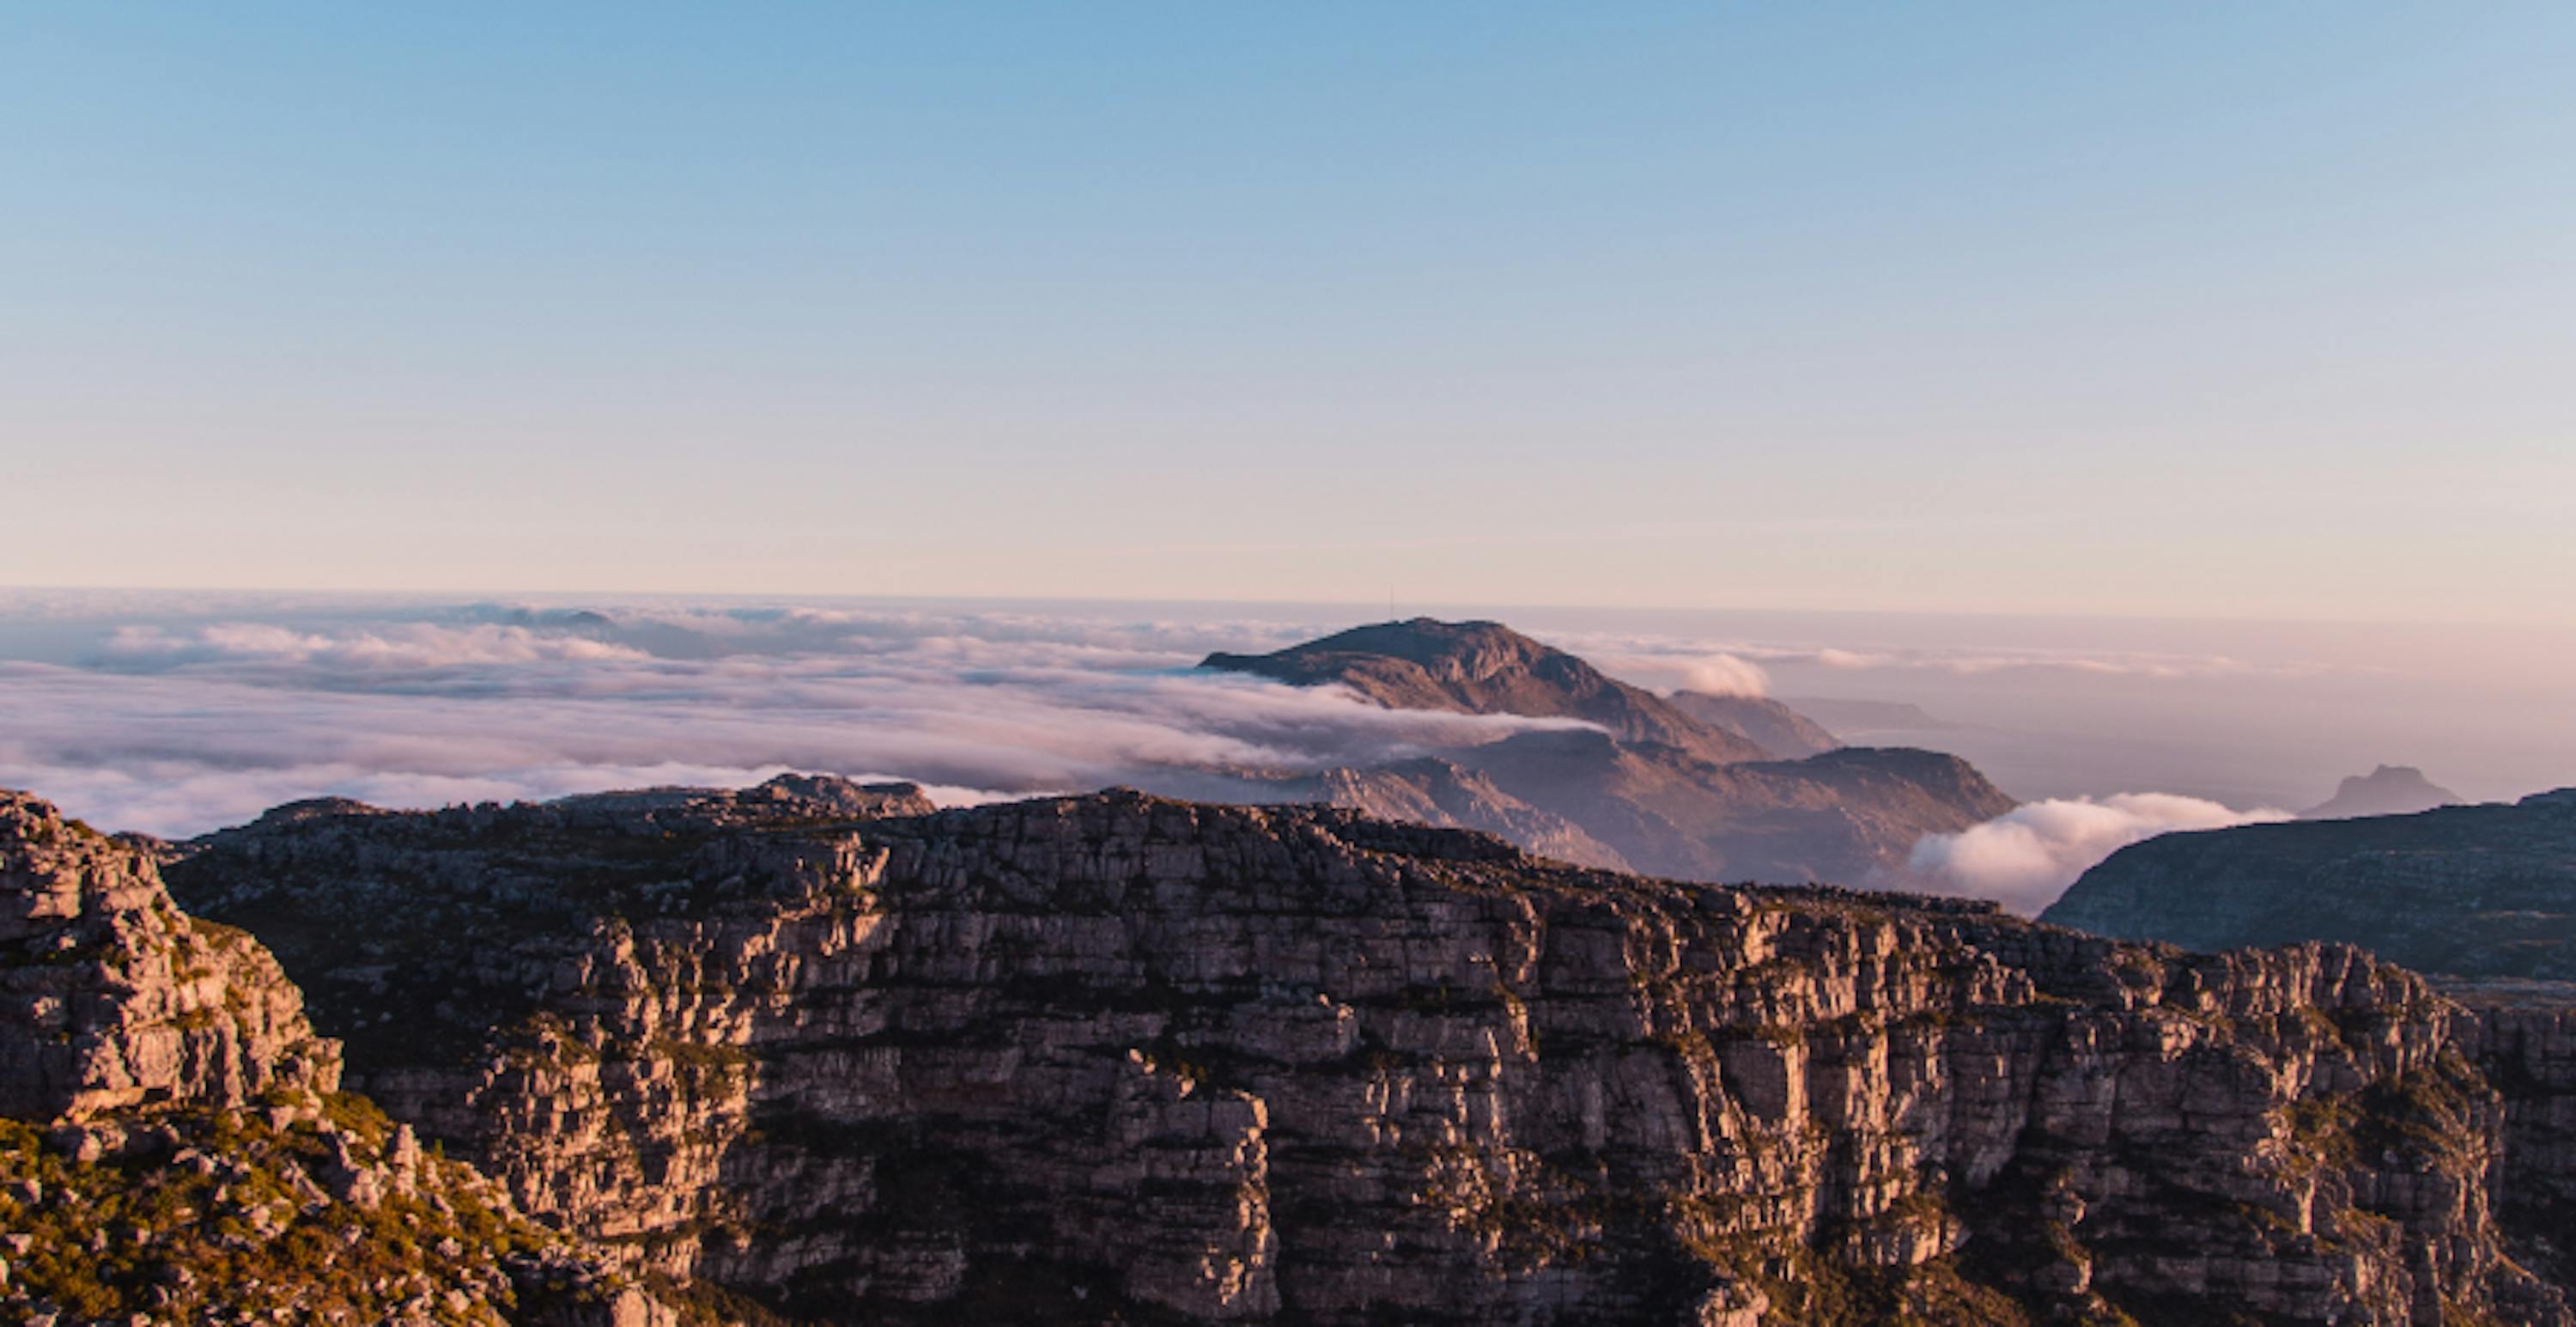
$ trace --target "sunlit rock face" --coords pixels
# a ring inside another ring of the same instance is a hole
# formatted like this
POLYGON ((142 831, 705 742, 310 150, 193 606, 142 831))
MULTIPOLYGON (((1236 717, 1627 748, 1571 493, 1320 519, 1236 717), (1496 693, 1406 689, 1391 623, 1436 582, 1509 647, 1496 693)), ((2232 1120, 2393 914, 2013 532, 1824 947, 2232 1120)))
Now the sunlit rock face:
POLYGON ((1971 904, 1832 891, 1695 887, 1540 861, 1483 834, 1393 825, 1336 809, 1210 807, 1117 793, 919 815, 899 800, 840 806, 790 790, 398 815, 353 810, 272 820, 190 844, 170 875, 187 905, 259 931, 307 991, 323 1030, 349 1039, 351 1077, 396 1116, 480 1163, 525 1209, 648 1267, 821 1321, 1689 1322, 2170 1320, 2240 1310, 2298 1322, 2570 1321, 2550 1248, 2570 1181, 2571 1023, 2547 1009, 2470 1013, 2357 950, 2319 944, 2206 957, 2027 924, 1971 904))
POLYGON ((178 1100, 238 1107, 270 1087, 332 1091, 339 1075, 337 1046, 314 1037, 302 1014, 300 995, 263 948, 239 932, 184 917, 169 899, 151 859, 24 794, 0 792, 0 943, 10 955, 0 979, 8 1017, 0 1025, 0 1114, 25 1119, 82 1118, 117 1109, 178 1100))
MULTIPOLYGON (((31 795, 0 790, 0 1233, 0 1321, 36 1323, 360 1322, 551 1323, 566 1327, 672 1327, 673 1310, 626 1274, 599 1265, 572 1240, 515 1210, 504 1192, 468 1166, 424 1151, 412 1127, 390 1121, 364 1098, 340 1092, 341 1047, 308 1024, 300 994, 256 938, 182 913, 164 888, 150 844, 109 839, 31 795)), ((346 808, 305 808, 317 818, 346 808)))

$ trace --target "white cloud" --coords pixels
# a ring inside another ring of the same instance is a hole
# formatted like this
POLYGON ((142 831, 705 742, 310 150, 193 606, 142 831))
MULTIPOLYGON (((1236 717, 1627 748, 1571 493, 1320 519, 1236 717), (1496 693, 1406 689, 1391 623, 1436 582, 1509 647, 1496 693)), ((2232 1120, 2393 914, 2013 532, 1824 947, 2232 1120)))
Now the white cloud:
POLYGON ((743 784, 786 768, 919 780, 947 803, 1155 780, 1157 772, 1243 768, 1301 770, 1395 758, 1567 721, 1388 710, 1336 688, 1305 689, 1192 667, 1210 648, 1263 648, 1316 634, 1329 623, 1193 622, 928 611, 647 605, 588 616, 486 605, 310 609, 262 622, 228 603, 223 622, 100 622, 94 646, 79 663, 0 662, 0 786, 25 787, 104 827, 184 835, 243 820, 280 801, 332 793, 401 807, 538 797, 652 783, 743 784))
POLYGON ((1607 652, 1584 656, 1604 672, 1619 679, 1657 691, 1690 690, 1713 695, 1758 697, 1769 694, 1770 679, 1763 668, 1747 659, 1727 653, 1677 650, 1666 652, 1607 652))
POLYGON ((1945 892, 1997 899, 2019 913, 2035 913, 2054 901, 2079 875, 2120 848, 2165 832, 2290 819, 2289 812, 2272 809, 2238 811, 2212 801, 2165 793, 2124 793, 2101 798, 2054 799, 2032 802, 1960 833, 1928 835, 1913 849, 1908 865, 1918 885, 1945 892))
POLYGON ((301 631, 265 622, 222 622, 180 632, 154 625, 120 627, 110 634, 100 650, 103 660, 114 664, 156 667, 229 660, 298 664, 324 663, 371 669, 419 669, 561 660, 642 659, 644 651, 578 635, 545 634, 520 626, 481 625, 456 627, 427 623, 400 623, 367 629, 332 632, 301 631))

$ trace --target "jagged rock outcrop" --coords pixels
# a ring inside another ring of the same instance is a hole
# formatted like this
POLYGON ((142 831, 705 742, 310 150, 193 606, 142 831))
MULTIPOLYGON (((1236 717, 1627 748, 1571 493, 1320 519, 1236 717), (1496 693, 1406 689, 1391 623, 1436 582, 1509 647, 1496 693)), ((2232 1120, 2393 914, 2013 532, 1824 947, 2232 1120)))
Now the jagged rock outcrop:
POLYGON ((2254 825, 2160 836, 2122 849, 2081 876, 2042 919, 2114 937, 2159 940, 2204 949, 2322 939, 2358 944, 2418 970, 2467 976, 2576 980, 2576 788, 2505 803, 2443 808, 2412 815, 2254 825))
POLYGON ((10 956, 0 976, 0 1114, 23 1119, 80 1119, 113 1110, 171 1100, 237 1108, 271 1088, 327 1092, 337 1087, 337 1048, 312 1036, 302 1017, 300 996, 264 949, 240 932, 187 918, 171 903, 150 860, 29 796, 0 790, 0 944, 10 956))
POLYGON ((1606 676, 1580 658, 1545 645, 1492 621, 1453 623, 1419 618, 1362 626, 1265 655, 1210 654, 1201 667, 1254 674, 1302 686, 1339 684, 1391 708, 1582 719, 1622 739, 1676 746, 1698 759, 1720 763, 1773 758, 1777 753, 1732 732, 1700 722, 1653 693, 1606 676))
POLYGON ((2431 782, 2418 767, 2382 765, 2367 775, 2350 776, 2342 780, 2335 795, 2326 802, 2298 813, 2300 819, 2312 820, 2410 814, 2439 807, 2464 804, 2464 798, 2431 782))
MULTIPOLYGON (((675 1320, 660 1301, 517 1212, 500 1189, 464 1165, 424 1152, 411 1128, 388 1121, 364 1099, 339 1092, 340 1047, 308 1026, 299 994, 264 947, 241 931, 185 916, 167 895, 146 845, 110 840, 32 796, 0 790, 0 1318, 37 1324, 324 1323, 551 1323, 566 1327, 669 1327, 675 1320)), ((264 823, 275 829, 352 812, 308 803, 264 823)))
POLYGON ((1783 702, 1760 696, 1714 694, 1683 689, 1669 696, 1670 704, 1695 720, 1746 739, 1776 758, 1795 759, 1823 753, 1843 745, 1831 732, 1783 702))
POLYGON ((1212 808, 1114 792, 901 818, 819 817, 795 801, 516 807, 266 821, 188 845, 169 871, 186 902, 267 937, 391 1113, 476 1159, 528 1209, 669 1274, 692 1274, 780 1310, 827 1321, 1848 1322, 2178 1321, 2241 1312, 2272 1322, 2571 1321, 2548 1249, 2570 1177, 2568 1025, 2485 1020, 2355 949, 2315 944, 2206 957, 2037 926, 1954 900, 1683 885, 1542 862, 1485 835, 1389 824, 1333 808, 1212 808))

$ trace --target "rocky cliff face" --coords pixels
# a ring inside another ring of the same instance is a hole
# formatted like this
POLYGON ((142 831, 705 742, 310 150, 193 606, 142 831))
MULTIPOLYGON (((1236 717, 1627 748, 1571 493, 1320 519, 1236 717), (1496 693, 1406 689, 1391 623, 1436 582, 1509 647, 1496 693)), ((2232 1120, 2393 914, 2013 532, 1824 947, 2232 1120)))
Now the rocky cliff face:
POLYGON ((391 1123, 362 1098, 339 1093, 340 1048, 307 1025, 299 993, 266 950, 243 932, 185 916, 168 897, 148 852, 101 836, 34 797, 0 791, 0 1246, 0 1314, 15 1322, 219 1323, 269 1321, 349 1323, 557 1323, 567 1327, 647 1327, 669 1320, 656 1300, 585 1259, 559 1235, 522 1217, 498 1188, 467 1167, 424 1153, 410 1127, 391 1123))
POLYGON ((2316 945, 2212 957, 2097 939, 1932 899, 1679 885, 1537 861, 1484 835, 1390 825, 1331 808, 1214 808, 1112 793, 907 817, 852 815, 789 797, 284 816, 191 845, 169 871, 188 906, 257 929, 308 991, 324 1030, 349 1038, 353 1078, 399 1117, 478 1160, 524 1208, 652 1267, 820 1321, 1855 1322, 2176 1321, 2238 1312, 2277 1322, 2570 1322, 2552 1248, 2570 1180, 2570 1024, 2546 1011, 2487 1020, 2353 949, 2316 945))
POLYGON ((0 969, 0 1114, 23 1119, 84 1119, 121 1108, 174 1101, 239 1108, 269 1089, 327 1093, 338 1087, 338 1047, 314 1037, 302 1017, 300 996, 264 949, 240 932, 187 918, 171 903, 149 858, 21 794, 0 792, 0 942, 13 960, 0 969))
POLYGON ((2042 919, 2096 933, 2211 949, 2319 938, 2363 945, 2417 970, 2471 976, 2576 980, 2576 788, 2524 798, 2519 803, 2445 808, 2410 815, 2250 826, 2166 835, 2122 849, 2081 876, 2042 919))

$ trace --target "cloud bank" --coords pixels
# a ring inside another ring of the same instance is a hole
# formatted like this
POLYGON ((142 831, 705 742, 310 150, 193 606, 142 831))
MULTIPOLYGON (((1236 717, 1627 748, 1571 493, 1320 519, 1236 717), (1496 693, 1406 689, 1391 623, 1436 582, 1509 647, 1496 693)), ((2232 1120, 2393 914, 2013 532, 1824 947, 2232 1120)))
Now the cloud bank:
POLYGON ((2034 914, 2050 904, 2083 872, 2122 847, 2170 831, 2205 829, 2291 819, 2291 813, 2274 809, 2238 811, 2213 801, 2164 793, 2130 793, 2100 798, 2053 799, 2031 802, 1961 833, 1928 835, 1912 851, 1908 865, 1920 885, 1943 892, 1994 898, 2019 913, 2034 914))
POLYGON ((0 661, 0 785, 29 788, 100 826, 182 836, 250 818, 280 801, 331 793, 404 808, 672 783, 742 785, 788 768, 920 781, 945 804, 1126 783, 1151 786, 1182 771, 1301 771, 1393 759, 1567 721, 1386 710, 1337 688, 1304 689, 1192 667, 1210 649, 1285 645, 1332 624, 1246 620, 1199 622, 897 610, 647 605, 598 612, 433 604, 361 611, 333 605, 260 619, 101 621, 77 659, 0 661))
MULTIPOLYGON (((1293 773, 1386 761, 1571 722, 1385 709, 1333 688, 1302 689, 1193 667, 1209 650, 1265 651, 1350 625, 1343 614, 1029 608, 625 600, 561 606, 351 597, 0 592, 0 785, 31 789, 98 825, 181 837, 252 818, 275 803, 328 793, 400 808, 541 797, 656 784, 746 785, 788 768, 921 782, 944 804, 1125 784, 1179 792, 1224 787, 1227 772, 1293 773)), ((1997 821, 1917 846, 1913 885, 1996 897, 2033 911, 2110 850, 2153 833, 2270 817, 2187 798, 2148 795, 2032 803, 1997 821)), ((1994 668, 2226 672, 2227 661, 2040 652, 1911 651, 1596 631, 1545 633, 1545 638, 1643 686, 1766 695, 1773 669, 1827 668, 1955 675, 1994 668)))

